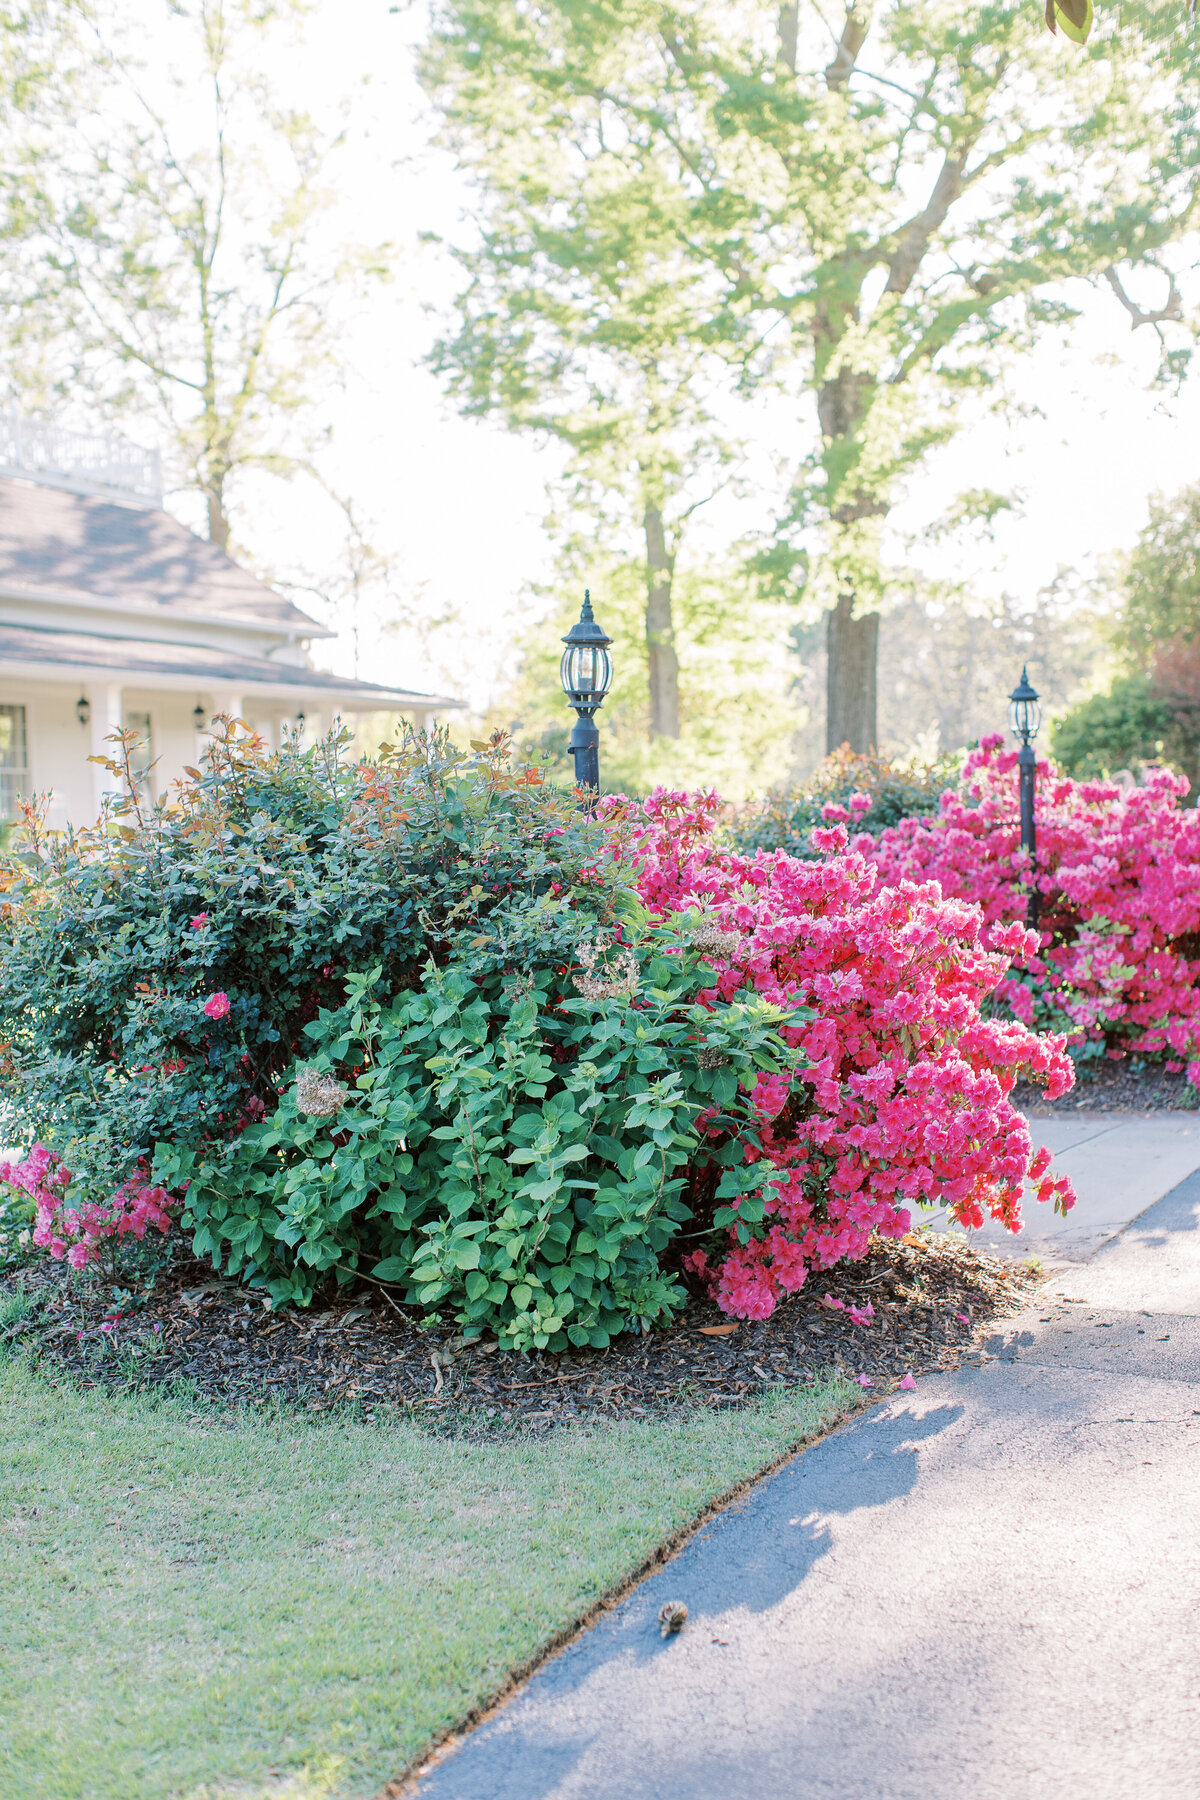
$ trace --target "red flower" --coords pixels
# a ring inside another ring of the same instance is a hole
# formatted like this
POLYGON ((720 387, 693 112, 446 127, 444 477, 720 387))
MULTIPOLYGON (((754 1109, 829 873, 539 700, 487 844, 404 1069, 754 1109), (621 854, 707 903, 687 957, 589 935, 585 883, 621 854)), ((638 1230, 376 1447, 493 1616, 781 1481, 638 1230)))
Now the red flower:
POLYGON ((206 911, 202 911, 191 918, 190 923, 191 928, 195 930, 203 929, 206 925, 208 921, 208 915, 206 911))
POLYGON ((231 1004, 225 992, 218 992, 210 997, 204 1005, 203 1010, 206 1016, 214 1020, 222 1018, 229 1013, 231 1004))

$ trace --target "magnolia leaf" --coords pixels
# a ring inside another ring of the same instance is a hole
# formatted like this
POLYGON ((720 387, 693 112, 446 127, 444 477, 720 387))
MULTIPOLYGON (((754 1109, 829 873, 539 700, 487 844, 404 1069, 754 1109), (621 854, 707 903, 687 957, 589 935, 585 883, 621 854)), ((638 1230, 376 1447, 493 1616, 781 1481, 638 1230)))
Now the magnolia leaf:
POLYGON ((702 1335, 720 1336, 727 1336, 739 1329, 737 1321, 725 1325, 702 1327, 697 1328, 702 1335))
POLYGON ((1055 32, 1060 24, 1065 36, 1082 46, 1087 41, 1094 18, 1092 0, 1047 0, 1046 11, 1046 23, 1051 32, 1055 32))

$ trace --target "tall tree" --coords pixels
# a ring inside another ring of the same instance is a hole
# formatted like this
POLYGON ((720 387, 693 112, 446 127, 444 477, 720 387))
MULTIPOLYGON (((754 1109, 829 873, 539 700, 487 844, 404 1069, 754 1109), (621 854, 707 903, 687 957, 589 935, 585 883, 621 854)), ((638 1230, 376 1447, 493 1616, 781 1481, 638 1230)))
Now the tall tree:
MULTIPOLYGON (((802 408, 791 493, 760 571, 789 581, 809 551, 808 590, 828 607, 827 738, 867 749, 875 737, 878 611, 895 582, 883 559, 883 525, 906 479, 955 430, 961 397, 993 388, 1007 358, 1074 316, 1060 290, 1067 277, 1105 278, 1134 320, 1165 333, 1163 379, 1178 376, 1188 347, 1168 337, 1182 316, 1169 250, 1200 218, 1195 52, 1200 26, 1145 8, 1131 31, 1109 16, 1085 52, 1046 37, 1025 0, 995 0, 968 13, 948 0, 852 0, 832 34, 817 5, 761 0, 443 0, 428 67, 451 129, 482 190, 484 215, 518 195, 524 216, 560 247, 559 284, 591 318, 586 233, 572 227, 579 183, 597 166, 629 197, 643 180, 673 289, 692 297, 678 328, 725 360, 732 386, 778 385, 802 408)), ((492 269, 498 290, 510 283, 503 258, 492 269)))
POLYGON ((288 475, 309 464, 322 435, 313 404, 337 376, 345 294, 389 270, 388 246, 347 247, 331 228, 337 193, 332 176, 345 131, 340 117, 324 123, 288 102, 275 69, 307 10, 301 0, 160 0, 140 16, 119 0, 48 0, 34 11, 41 33, 56 35, 60 60, 34 105, 18 106, 3 182, 7 216, 0 286, 14 398, 88 396, 108 415, 131 415, 165 433, 181 482, 202 496, 211 540, 226 547, 239 477, 253 469, 288 475))
POLYGON ((608 548, 641 542, 650 737, 678 738, 680 729, 679 668, 674 597, 677 562, 688 520, 729 474, 739 454, 735 435, 714 416, 714 397, 724 385, 724 369, 713 352, 712 287, 687 248, 690 206, 673 181, 673 169, 643 158, 632 163, 610 141, 599 113, 569 140, 545 133, 540 113, 526 111, 520 87, 482 57, 460 58, 458 41, 443 37, 425 60, 428 83, 445 105, 446 135, 477 180, 481 198, 477 242, 456 252, 466 280, 457 298, 455 325, 436 344, 431 360, 467 415, 498 414, 511 429, 531 432, 565 447, 564 496, 576 530, 584 516, 608 548))

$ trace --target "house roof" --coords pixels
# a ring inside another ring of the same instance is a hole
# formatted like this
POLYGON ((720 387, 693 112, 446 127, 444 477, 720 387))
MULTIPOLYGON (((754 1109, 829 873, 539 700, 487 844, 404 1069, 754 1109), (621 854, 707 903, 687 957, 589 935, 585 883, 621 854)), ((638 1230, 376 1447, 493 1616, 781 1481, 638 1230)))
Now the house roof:
POLYGON ((210 691, 215 687, 237 688, 260 697, 290 700, 333 699, 348 711, 415 707, 441 711, 459 708, 463 703, 452 698, 351 680, 296 665, 205 646, 156 642, 39 627, 0 623, 0 671, 55 681, 109 678, 131 686, 210 691))
POLYGON ((212 617, 213 622, 258 622, 300 638, 327 637, 330 632, 211 542, 204 541, 163 511, 67 491, 26 479, 0 478, 0 592, 7 588, 25 595, 64 598, 74 595, 165 615, 212 617))

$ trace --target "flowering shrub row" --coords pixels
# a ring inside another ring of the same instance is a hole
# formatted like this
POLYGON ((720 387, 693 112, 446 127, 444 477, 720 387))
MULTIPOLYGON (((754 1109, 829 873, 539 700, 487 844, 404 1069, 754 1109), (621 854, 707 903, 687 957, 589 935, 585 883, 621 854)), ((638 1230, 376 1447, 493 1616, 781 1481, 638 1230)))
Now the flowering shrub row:
POLYGON ((1025 917, 1029 882, 1035 878, 1041 901, 1038 940, 999 985, 996 993, 1019 1021, 1065 1033, 1075 1058, 1135 1055, 1159 1059, 1200 1081, 1200 814, 1181 805, 1188 783, 1165 770, 1148 770, 1144 785, 1127 792, 1112 783, 1064 779, 1046 762, 1038 763, 1036 874, 1020 846, 1015 752, 998 736, 985 738, 968 759, 959 788, 943 794, 937 819, 907 819, 874 837, 856 836, 855 847, 888 884, 936 880, 946 895, 982 908, 985 941, 1000 948, 1007 928, 1025 917))
MULTIPOLYGON (((709 996, 714 1003, 750 990, 783 1006, 809 1005, 815 1017, 784 1032, 796 1051, 796 1077, 760 1077, 753 1094, 761 1142, 746 1146, 746 1160, 759 1166, 760 1187, 725 1208, 705 1206, 707 1171, 701 1158, 693 1177, 693 1208, 718 1234, 686 1260, 728 1313, 762 1319, 814 1269, 864 1254, 872 1228, 893 1237, 909 1230, 913 1205, 945 1205, 962 1224, 978 1227, 988 1215, 1017 1230, 1024 1180, 1034 1181, 1038 1200, 1065 1211, 1074 1201, 1068 1181, 1050 1177, 1048 1153, 1033 1151, 1027 1124, 1008 1098, 1019 1075, 1044 1080, 1052 1097, 1068 1089, 1074 1076, 1061 1039, 983 1017, 982 1005, 1004 976, 1010 957, 1031 955, 1037 942, 1020 924, 995 925, 985 948, 977 907, 943 895, 936 884, 902 880, 884 888, 862 849, 849 850, 842 822, 812 833, 823 863, 802 863, 781 852, 749 858, 721 848, 716 838, 717 797, 659 792, 639 808, 612 801, 606 807, 639 856, 639 892, 658 918, 699 907, 709 919, 718 978, 709 996)), ((845 816, 865 812, 869 797, 854 796, 845 816)))
POLYGON ((903 1234, 917 1205, 945 1204, 963 1224, 1017 1223, 1025 1179, 1059 1209, 1072 1204, 1008 1099, 1018 1075, 1040 1076, 1055 1094, 1073 1077, 1061 1040, 983 1014, 1011 959, 1036 956, 1036 940, 996 910, 985 943, 978 906, 903 877, 888 885, 845 828, 873 804, 855 792, 813 836, 819 862, 721 848, 717 797, 656 793, 644 806, 609 801, 594 821, 507 761, 503 744, 463 759, 442 739, 408 742, 379 762, 347 761, 344 739, 272 756, 231 728, 214 745, 207 772, 147 816, 135 793, 93 833, 47 840, 32 817, 29 847, 8 868, 0 912, 0 1078, 16 1140, 36 1148, 0 1177, 33 1199, 38 1246, 78 1267, 181 1216, 197 1251, 285 1302, 363 1278, 394 1285, 407 1301, 527 1348, 593 1344, 677 1311, 690 1278, 735 1316, 764 1317, 813 1270, 864 1253, 871 1230, 903 1234))

